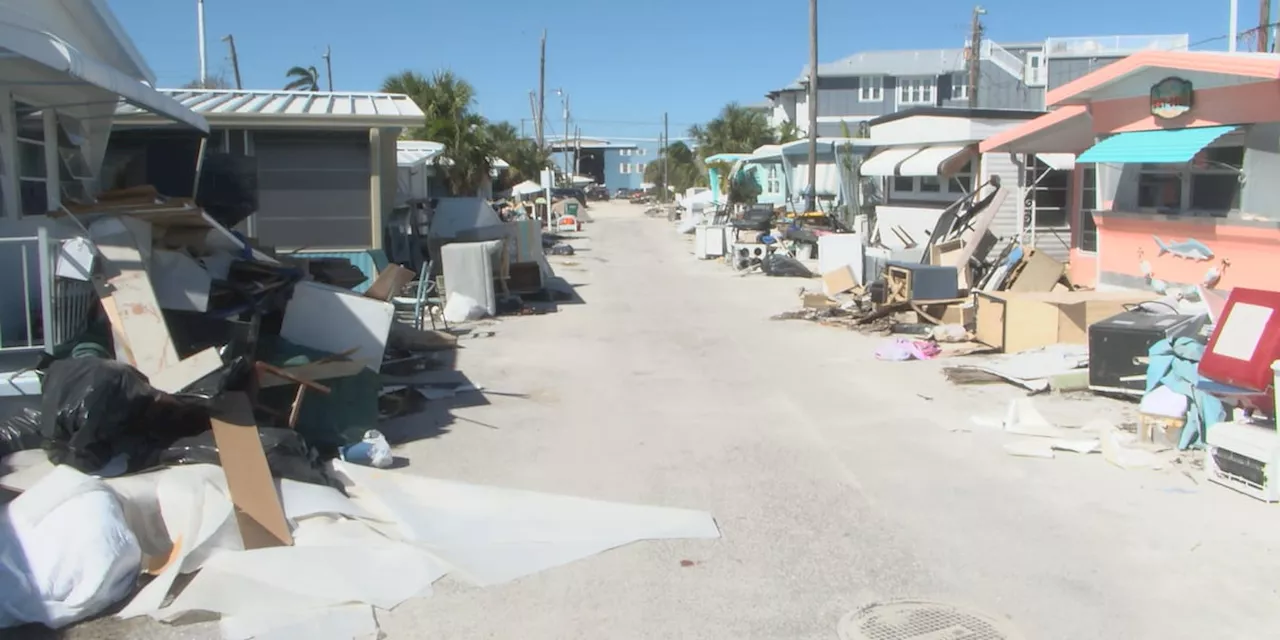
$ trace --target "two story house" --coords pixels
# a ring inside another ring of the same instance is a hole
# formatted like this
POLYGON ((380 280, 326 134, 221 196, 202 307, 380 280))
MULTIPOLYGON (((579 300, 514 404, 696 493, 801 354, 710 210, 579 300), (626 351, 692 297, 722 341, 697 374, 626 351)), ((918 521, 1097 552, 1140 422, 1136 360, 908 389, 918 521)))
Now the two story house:
MULTIPOLYGON (((1189 43, 1188 35, 1168 35, 1049 38, 1042 42, 1001 44, 985 39, 978 47, 977 86, 970 87, 968 48, 864 52, 818 66, 818 136, 841 137, 847 129, 858 137, 868 137, 873 125, 889 115, 909 110, 951 108, 957 131, 973 129, 957 122, 967 108, 976 108, 989 120, 993 110, 1015 112, 1044 111, 1046 92, 1142 50, 1185 50, 1189 43)), ((1021 198, 1012 199, 1009 228, 1020 236, 1037 238, 1036 244, 1064 257, 1070 245, 1068 187, 1071 166, 1045 158, 989 154, 975 158, 963 173, 983 178, 999 173, 1006 184, 1021 186, 1021 198)), ((807 66, 796 81, 767 94, 771 104, 770 123, 777 127, 790 120, 806 132, 808 113, 808 71, 807 66)), ((921 191, 932 186, 929 176, 907 176, 897 171, 885 192, 885 206, 917 207, 921 191), (917 186, 907 190, 908 181, 917 186)), ((917 151, 940 141, 932 139, 913 146, 917 151)), ((891 144, 912 148, 910 140, 894 140, 891 144)), ((966 147, 973 141, 957 139, 949 143, 966 147)), ((940 113, 927 116, 936 120, 940 113)))

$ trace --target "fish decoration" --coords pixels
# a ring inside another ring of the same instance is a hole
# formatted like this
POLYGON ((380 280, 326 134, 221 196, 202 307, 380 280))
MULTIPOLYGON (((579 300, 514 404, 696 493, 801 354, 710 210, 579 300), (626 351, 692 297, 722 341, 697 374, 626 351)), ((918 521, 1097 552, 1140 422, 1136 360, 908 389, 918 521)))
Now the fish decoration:
POLYGON ((1168 284, 1163 280, 1147 277, 1146 280, 1148 286, 1156 293, 1160 295, 1165 295, 1168 291, 1168 284))
POLYGON ((1199 291, 1199 287, 1195 285, 1189 285, 1182 287, 1177 296, 1179 300, 1186 300, 1192 302, 1199 302, 1201 299, 1201 295, 1199 291))
POLYGON ((1167 243, 1160 238, 1153 235, 1155 243, 1159 249, 1158 256, 1169 254, 1175 257, 1197 261, 1205 261, 1213 259, 1216 255, 1210 248, 1198 240, 1190 238, 1180 242, 1167 243))

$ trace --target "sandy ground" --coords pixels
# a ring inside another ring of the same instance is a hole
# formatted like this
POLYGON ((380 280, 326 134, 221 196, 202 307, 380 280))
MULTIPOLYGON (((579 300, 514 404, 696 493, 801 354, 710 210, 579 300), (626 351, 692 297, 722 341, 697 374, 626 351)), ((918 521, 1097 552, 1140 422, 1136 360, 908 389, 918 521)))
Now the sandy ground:
MULTIPOLYGON (((954 431, 976 415, 998 416, 1017 391, 1007 386, 953 387, 941 377, 942 362, 878 363, 871 354, 880 339, 803 322, 770 321, 770 315, 793 308, 803 281, 737 276, 718 262, 697 262, 667 221, 644 217, 641 206, 597 204, 574 257, 551 259, 582 301, 543 316, 505 318, 482 328, 494 336, 464 341, 458 366, 487 392, 483 403, 434 410, 393 426, 411 473, 612 500, 710 510, 724 535, 717 541, 642 542, 501 586, 479 589, 444 580, 433 595, 378 615, 389 639, 833 639, 840 616, 867 603, 894 598, 925 598, 957 603, 1009 620, 1029 639, 1275 638, 1280 624, 1276 586, 1279 511, 1181 471, 1123 471, 1094 456, 1063 454, 1052 460, 1013 458, 1001 450, 1007 436, 981 429, 954 431)), ((1066 425, 1123 415, 1124 406, 1097 399, 1059 396, 1037 400, 1047 416, 1066 425)), ((167 627, 128 624, 129 638, 216 638, 213 626, 167 627)), ((123 638, 121 625, 97 622, 70 631, 70 638, 123 638)))

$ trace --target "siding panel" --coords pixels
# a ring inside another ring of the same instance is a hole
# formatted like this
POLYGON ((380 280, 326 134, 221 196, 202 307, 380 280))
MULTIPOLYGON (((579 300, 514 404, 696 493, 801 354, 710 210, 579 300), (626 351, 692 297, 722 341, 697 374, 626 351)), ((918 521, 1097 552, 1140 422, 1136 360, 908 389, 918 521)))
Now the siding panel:
POLYGON ((996 251, 1006 242, 1017 237, 1020 226, 1018 216, 1020 196, 1018 192, 1019 176, 1019 169, 1008 153, 989 153, 982 156, 982 165, 981 180, 984 184, 992 174, 999 174, 1003 184, 1010 192, 990 226, 990 231, 1001 240, 996 251))

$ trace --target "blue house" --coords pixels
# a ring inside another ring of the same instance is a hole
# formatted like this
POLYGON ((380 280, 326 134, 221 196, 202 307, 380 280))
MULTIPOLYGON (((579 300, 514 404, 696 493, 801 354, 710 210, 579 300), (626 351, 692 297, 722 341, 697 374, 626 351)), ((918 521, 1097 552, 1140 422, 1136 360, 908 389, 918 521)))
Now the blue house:
POLYGON ((558 140, 549 142, 553 155, 552 159, 558 171, 592 178, 594 183, 606 187, 611 194, 622 188, 639 189, 644 182, 644 172, 648 164, 658 157, 656 149, 630 142, 583 138, 579 140, 571 140, 567 145, 558 140), (572 166, 572 170, 566 172, 566 166, 572 166))

